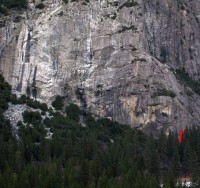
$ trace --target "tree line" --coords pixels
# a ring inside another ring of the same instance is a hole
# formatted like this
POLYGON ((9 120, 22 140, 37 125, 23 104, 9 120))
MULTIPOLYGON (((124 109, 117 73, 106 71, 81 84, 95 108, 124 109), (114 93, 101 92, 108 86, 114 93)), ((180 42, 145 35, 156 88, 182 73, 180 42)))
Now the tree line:
POLYGON ((7 7, 8 8, 26 8, 27 4, 27 0, 0 0, 0 5, 3 6, 7 7))
POLYGON ((199 182, 200 172, 200 128, 186 129, 183 135, 183 142, 179 145, 177 133, 169 132, 168 136, 163 130, 157 139, 152 135, 147 135, 142 132, 106 119, 95 120, 90 114, 86 114, 86 127, 82 127, 79 122, 80 110, 76 105, 72 104, 64 108, 64 104, 61 97, 56 97, 53 104, 58 110, 54 111, 46 106, 25 96, 17 100, 16 96, 11 94, 11 87, 4 80, 0 75, 0 188, 42 187, 57 188, 61 187, 80 188, 86 187, 91 188, 139 188, 153 188, 160 187, 161 180, 166 188, 171 188, 176 187, 177 178, 185 176, 193 178, 193 182, 199 182), (28 110, 23 113, 23 121, 18 122, 18 137, 12 133, 12 127, 9 120, 5 119, 3 113, 8 107, 8 101, 17 104, 26 104, 40 110, 36 111, 32 111, 28 110), (48 131, 54 134, 51 137, 47 138, 48 131))

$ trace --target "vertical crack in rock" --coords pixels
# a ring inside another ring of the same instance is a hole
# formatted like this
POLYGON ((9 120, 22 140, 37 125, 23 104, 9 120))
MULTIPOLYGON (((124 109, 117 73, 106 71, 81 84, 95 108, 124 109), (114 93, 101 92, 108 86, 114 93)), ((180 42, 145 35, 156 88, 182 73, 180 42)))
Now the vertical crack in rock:
POLYGON ((32 84, 32 96, 35 100, 37 97, 37 92, 36 81, 37 67, 38 66, 35 66, 33 76, 33 77, 32 81, 33 79, 32 84))
POLYGON ((81 114, 80 117, 80 121, 82 126, 86 126, 85 125, 87 110, 87 105, 85 93, 84 88, 78 88, 77 87, 79 96, 80 104, 80 110, 81 114))
POLYGON ((29 55, 30 46, 30 32, 29 32, 27 27, 24 28, 24 33, 22 33, 22 35, 20 39, 22 42, 21 44, 20 42, 19 50, 18 48, 19 52, 18 58, 20 67, 19 68, 19 79, 18 84, 16 89, 18 92, 22 92, 22 89, 24 81, 23 81, 25 77, 24 78, 24 74, 26 66, 27 61, 25 60, 29 60, 29 57, 30 53, 29 55), (28 46, 29 44, 29 47, 26 46, 28 46))
POLYGON ((31 42, 30 44, 31 36, 30 31, 29 29, 27 36, 27 40, 25 52, 26 52, 25 55, 25 61, 27 64, 30 60, 30 50, 31 42))

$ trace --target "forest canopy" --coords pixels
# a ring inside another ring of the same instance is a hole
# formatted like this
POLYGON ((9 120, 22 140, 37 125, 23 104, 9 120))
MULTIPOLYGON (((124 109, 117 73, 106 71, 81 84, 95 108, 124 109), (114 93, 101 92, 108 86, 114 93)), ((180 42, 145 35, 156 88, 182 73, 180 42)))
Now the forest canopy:
POLYGON ((6 8, 10 9, 15 8, 21 9, 22 8, 26 8, 27 4, 27 0, 0 0, 0 8, 3 9, 1 8, 6 8))
MULTIPOLYGON (((79 120, 81 115, 80 111, 76 105, 72 104, 65 108, 66 112, 54 111, 46 106, 23 95, 18 99, 15 95, 11 94, 11 87, 4 80, 0 75, 0 188, 12 187, 14 188, 27 187, 55 188, 64 187, 81 188, 85 187, 106 188, 136 188, 140 187, 145 188, 153 188, 160 187, 160 182, 163 182, 165 188, 171 188, 176 187, 177 178, 186 176, 192 178, 193 182, 199 184, 200 170, 200 128, 187 129, 184 131, 182 144, 178 144, 178 137, 177 133, 170 132, 167 136, 163 130, 158 138, 154 138, 151 134, 147 135, 138 130, 104 119, 95 120, 91 115, 86 114, 85 120, 86 127, 81 126, 79 120), (11 125, 9 120, 5 119, 3 113, 8 107, 9 103, 24 105, 30 106, 33 110, 26 110, 23 114, 23 121, 18 121, 18 137, 13 134, 11 125), (47 135, 49 131, 53 134, 51 136, 47 135)), ((56 101, 60 104, 62 99, 57 97, 56 101)))

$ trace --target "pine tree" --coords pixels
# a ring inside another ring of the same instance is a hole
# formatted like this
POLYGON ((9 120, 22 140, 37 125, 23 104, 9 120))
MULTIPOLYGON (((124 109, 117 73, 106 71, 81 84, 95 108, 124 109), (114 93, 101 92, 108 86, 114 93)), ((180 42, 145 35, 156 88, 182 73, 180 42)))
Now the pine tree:
POLYGON ((150 169, 151 174, 156 175, 154 176, 158 177, 160 173, 159 172, 160 168, 159 170, 159 163, 160 159, 159 158, 159 154, 157 150, 153 150, 153 152, 151 158, 151 171, 150 169))
POLYGON ((167 142, 166 133, 165 135, 164 130, 162 130, 159 137, 158 142, 158 151, 160 155, 160 159, 163 163, 164 162, 166 161, 167 151, 167 142))
POLYGON ((180 164, 181 166, 180 161, 180 159, 178 149, 177 147, 174 147, 174 151, 172 161, 172 172, 175 177, 177 177, 179 173, 180 169, 180 164))
POLYGON ((81 165, 80 176, 79 174, 80 180, 80 181, 83 185, 83 187, 87 187, 89 180, 89 168, 88 161, 84 160, 83 160, 81 165))
POLYGON ((151 134, 149 137, 148 135, 145 143, 144 154, 144 161, 145 167, 149 172, 151 168, 152 155, 153 151, 151 151, 155 149, 155 147, 153 137, 151 134))
POLYGON ((138 156, 139 146, 139 140, 138 131, 136 130, 133 135, 133 139, 134 149, 134 157, 136 158, 138 156))
POLYGON ((185 174, 186 175, 187 175, 190 169, 191 154, 191 151, 190 146, 188 141, 187 140, 185 147, 184 148, 183 163, 183 170, 185 174))

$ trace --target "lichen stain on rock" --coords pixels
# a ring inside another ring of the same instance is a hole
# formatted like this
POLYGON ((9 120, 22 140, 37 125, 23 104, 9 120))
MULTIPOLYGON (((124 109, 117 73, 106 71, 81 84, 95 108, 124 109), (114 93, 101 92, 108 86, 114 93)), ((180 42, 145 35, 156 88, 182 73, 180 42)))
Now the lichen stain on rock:
POLYGON ((123 105, 123 107, 127 112, 130 116, 131 122, 133 122, 135 124, 139 124, 140 122, 138 121, 140 121, 138 117, 137 118, 135 110, 137 103, 138 99, 137 96, 130 96, 132 97, 124 98, 126 97, 121 97, 120 100, 123 105))
POLYGON ((137 110, 136 110, 138 102, 138 97, 136 96, 133 96, 129 97, 126 98, 122 97, 121 96, 120 100, 123 105, 123 107, 130 116, 130 120, 133 124, 134 125, 141 125, 145 126, 153 122, 156 122, 156 111, 163 115, 164 116, 171 116, 172 112, 172 106, 170 105, 158 104, 160 105, 147 106, 147 110, 144 111, 146 112, 137 113, 137 110))

